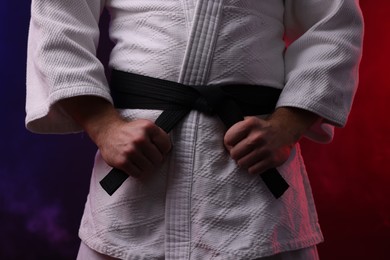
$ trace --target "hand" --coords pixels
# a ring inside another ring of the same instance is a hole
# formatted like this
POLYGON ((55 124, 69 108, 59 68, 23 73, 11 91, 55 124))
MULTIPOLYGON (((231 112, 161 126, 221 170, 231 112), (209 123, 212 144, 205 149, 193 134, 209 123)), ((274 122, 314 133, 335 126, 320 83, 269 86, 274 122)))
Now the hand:
POLYGON ((276 167, 281 165, 288 160, 291 150, 302 135, 318 118, 315 114, 296 108, 279 108, 268 118, 264 120, 257 117, 247 117, 242 121, 232 126, 226 133, 224 139, 224 144, 231 157, 236 161, 239 166, 248 170, 250 174, 263 173, 268 169, 276 167))
POLYGON ((109 102, 101 98, 93 96, 78 96, 59 101, 58 104, 84 129, 99 148, 102 156, 108 165, 122 170, 132 176, 137 177, 142 177, 160 166, 164 158, 171 148, 171 143, 168 134, 166 133, 152 122, 147 120, 137 120, 129 122, 123 119, 109 102))
POLYGON ((96 135, 94 139, 100 150, 102 156, 106 163, 112 167, 120 169, 134 177, 144 177, 159 167, 160 167, 165 157, 171 148, 171 143, 168 134, 166 133, 152 122, 148 120, 137 120, 129 122, 122 120, 117 120, 102 128, 100 134, 96 135))
POLYGON ((284 131, 270 122, 256 117, 248 117, 242 121, 232 126, 226 133, 224 140, 224 144, 230 155, 237 163, 241 167, 248 170, 250 174, 261 173, 267 170, 267 169, 279 166, 287 160, 294 143, 285 133, 284 131))

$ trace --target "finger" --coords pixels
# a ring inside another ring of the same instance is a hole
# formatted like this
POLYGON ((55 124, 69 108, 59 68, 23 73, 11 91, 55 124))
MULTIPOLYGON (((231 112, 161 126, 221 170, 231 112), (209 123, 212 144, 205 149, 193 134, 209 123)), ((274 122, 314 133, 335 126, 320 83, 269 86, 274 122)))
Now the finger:
POLYGON ((149 163, 155 165, 153 166, 157 166, 161 164, 163 160, 163 155, 159 149, 158 149, 154 143, 150 142, 141 147, 141 151, 143 155, 149 162, 149 163))
POLYGON ((251 174, 261 174, 265 172, 267 170, 274 167, 272 160, 266 159, 261 161, 260 161, 248 168, 248 172, 251 174))
POLYGON ((167 154, 170 150, 172 145, 170 140, 169 135, 160 128, 156 126, 157 129, 152 133, 150 137, 152 142, 160 152, 163 155, 167 154))
POLYGON ((246 137, 249 133, 250 132, 250 128, 248 128, 245 120, 237 123, 228 129, 224 137, 224 143, 227 148, 229 148, 233 147, 246 137))
POLYGON ((140 173, 141 176, 152 171, 153 167, 152 163, 151 165, 147 160, 135 160, 130 162, 139 169, 140 173))
POLYGON ((127 161, 131 163, 131 165, 136 166, 141 172, 147 172, 152 170, 153 169, 153 165, 151 161, 147 158, 142 151, 142 148, 134 148, 128 152, 127 156, 127 161))
POLYGON ((142 176, 142 172, 138 167, 134 165, 130 162, 127 162, 121 169, 125 172, 130 176, 136 178, 140 178, 142 176))
POLYGON ((256 149, 260 149, 266 142, 264 138, 261 133, 252 133, 242 140, 237 144, 233 147, 229 151, 232 158, 237 161, 238 160, 250 153, 256 149))
POLYGON ((246 155, 238 160, 237 163, 240 167, 244 168, 249 170, 249 169, 255 165, 260 162, 268 159, 270 155, 270 153, 263 150, 256 149, 246 155))
POLYGON ((231 148, 229 152, 232 159, 236 160, 237 161, 239 160, 246 155, 252 152, 252 151, 257 148, 253 145, 248 145, 248 143, 244 139, 235 146, 231 148))

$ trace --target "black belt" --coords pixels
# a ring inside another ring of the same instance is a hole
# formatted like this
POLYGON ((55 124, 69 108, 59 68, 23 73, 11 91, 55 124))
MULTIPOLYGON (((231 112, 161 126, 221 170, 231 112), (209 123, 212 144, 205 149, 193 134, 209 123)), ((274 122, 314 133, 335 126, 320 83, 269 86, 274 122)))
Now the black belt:
MULTIPOLYGON (((168 133, 180 120, 192 110, 197 110, 211 115, 215 114, 219 116, 227 128, 244 119, 244 115, 259 115, 272 113, 280 94, 280 90, 270 87, 238 84, 226 85, 190 86, 174 82, 115 70, 113 70, 111 77, 111 94, 116 108, 131 109, 151 109, 164 110, 154 123, 168 133)), ((261 177, 275 198, 279 198, 287 189, 289 186, 277 170, 274 167, 261 174, 261 177)), ((128 174, 118 169, 114 168, 100 182, 101 186, 109 195, 113 194, 128 177, 128 174)))

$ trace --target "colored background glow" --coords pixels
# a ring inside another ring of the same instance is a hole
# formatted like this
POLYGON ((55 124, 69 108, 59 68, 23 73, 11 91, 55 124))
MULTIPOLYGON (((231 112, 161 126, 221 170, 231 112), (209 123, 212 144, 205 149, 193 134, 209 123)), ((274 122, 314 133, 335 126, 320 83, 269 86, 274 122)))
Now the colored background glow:
MULTIPOLYGON (((25 63, 30 1, 3 0, 0 5, 0 76, 1 80, 0 109, 1 120, 0 133, 0 259, 75 259, 79 243, 77 232, 89 185, 89 179, 95 148, 85 134, 59 136, 30 134, 24 127, 25 63)), ((360 84, 348 124, 344 129, 337 129, 335 138, 332 144, 326 145, 315 144, 306 140, 302 140, 303 150, 313 189, 321 224, 325 237, 325 242, 318 247, 322 260, 347 259, 388 259, 390 254, 390 125, 389 114, 390 86, 389 82, 390 38, 390 20, 388 16, 390 5, 389 0, 360 0, 366 23, 365 46, 361 69, 360 84)))

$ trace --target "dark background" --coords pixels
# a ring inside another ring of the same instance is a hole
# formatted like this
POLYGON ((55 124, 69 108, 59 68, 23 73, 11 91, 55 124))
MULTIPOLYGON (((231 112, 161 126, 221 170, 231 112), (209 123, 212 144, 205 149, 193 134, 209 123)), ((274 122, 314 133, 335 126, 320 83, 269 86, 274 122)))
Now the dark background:
MULTIPOLYGON (((95 148, 86 135, 34 135, 25 130, 24 123, 26 43, 27 39, 30 1, 2 0, 0 4, 0 76, 1 80, 0 113, 0 259, 75 259, 79 243, 77 232, 88 190, 89 180, 95 148)), ((388 103, 390 99, 389 71, 390 49, 390 0, 360 0, 366 23, 366 30, 363 60, 361 66, 360 85, 347 127, 336 130, 336 136, 332 144, 326 145, 316 144, 306 140, 302 141, 304 155, 306 159, 321 224, 326 241, 318 247, 322 260, 347 259, 390 259, 390 175, 390 124, 388 103)))

